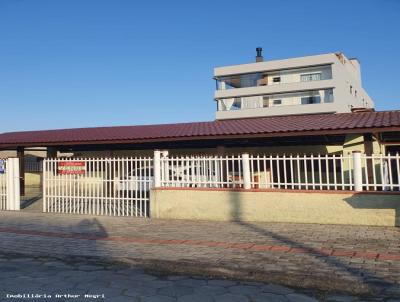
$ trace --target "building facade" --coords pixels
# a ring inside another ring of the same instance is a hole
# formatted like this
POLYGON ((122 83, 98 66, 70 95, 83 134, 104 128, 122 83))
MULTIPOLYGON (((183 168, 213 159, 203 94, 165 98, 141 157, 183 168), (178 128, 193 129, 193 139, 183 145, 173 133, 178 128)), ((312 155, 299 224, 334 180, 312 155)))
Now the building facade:
POLYGON ((377 112, 373 111, 374 103, 362 87, 359 62, 355 59, 348 59, 342 54, 335 53, 283 60, 264 62, 259 52, 256 63, 216 68, 214 74, 218 85, 214 96, 218 106, 215 121, 151 125, 141 125, 114 127, 12 132, 0 134, 0 158, 19 157, 20 164, 21 188, 28 184, 39 185, 41 178, 41 159, 46 158, 103 158, 126 157, 152 157, 155 150, 168 150, 171 156, 202 155, 236 156, 243 153, 273 155, 325 155, 329 156, 348 155, 355 151, 360 151, 368 155, 377 154, 393 154, 400 153, 400 110, 377 112))
POLYGON ((334 53, 263 62, 260 48, 255 63, 214 68, 214 78, 217 83, 214 97, 217 104, 216 120, 270 116, 300 114, 335 113, 351 112, 357 109, 374 109, 374 103, 362 86, 360 65, 357 59, 348 59, 343 53, 334 53))

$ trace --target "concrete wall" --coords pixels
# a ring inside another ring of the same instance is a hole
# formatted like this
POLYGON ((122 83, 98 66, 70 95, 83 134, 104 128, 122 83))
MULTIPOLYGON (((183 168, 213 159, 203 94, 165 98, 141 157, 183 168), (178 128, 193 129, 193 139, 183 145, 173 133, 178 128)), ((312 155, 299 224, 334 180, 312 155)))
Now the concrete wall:
POLYGON ((356 194, 350 193, 292 192, 284 192, 272 191, 268 192, 250 191, 183 189, 154 189, 151 193, 151 217, 167 219, 184 219, 226 221, 288 222, 301 223, 367 225, 386 226, 400 226, 400 194, 356 194))
POLYGON ((40 172, 26 172, 25 175, 25 186, 30 187, 40 187, 42 184, 42 173, 40 172))
POLYGON ((357 74, 357 68, 355 68, 354 64, 345 57, 343 57, 343 60, 337 63, 332 65, 332 69, 333 77, 336 83, 334 91, 334 100, 342 103, 347 106, 352 106, 356 108, 363 107, 370 108, 374 108, 374 103, 368 94, 363 88, 361 84, 361 78, 357 74), (352 86, 352 89, 350 93, 350 86, 352 86))

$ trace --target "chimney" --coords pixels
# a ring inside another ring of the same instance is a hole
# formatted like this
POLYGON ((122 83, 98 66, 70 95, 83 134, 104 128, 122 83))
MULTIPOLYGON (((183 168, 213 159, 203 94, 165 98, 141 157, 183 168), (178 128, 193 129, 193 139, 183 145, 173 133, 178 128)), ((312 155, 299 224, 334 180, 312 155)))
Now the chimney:
POLYGON ((264 60, 262 54, 262 49, 261 47, 257 47, 256 50, 257 53, 256 58, 256 62, 263 62, 264 60))

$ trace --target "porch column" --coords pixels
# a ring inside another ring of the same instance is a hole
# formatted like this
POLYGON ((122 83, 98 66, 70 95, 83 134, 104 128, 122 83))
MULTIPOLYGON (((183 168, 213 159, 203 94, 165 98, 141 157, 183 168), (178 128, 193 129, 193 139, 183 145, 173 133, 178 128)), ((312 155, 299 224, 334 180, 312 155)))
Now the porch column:
POLYGON ((153 166, 154 174, 154 187, 159 188, 157 187, 161 187, 161 151, 157 150, 154 150, 153 166))
POLYGON ((19 161, 19 169, 20 195, 23 196, 25 195, 25 167, 24 152, 24 148, 22 147, 17 147, 17 157, 19 161))
POLYGON ((57 156, 57 150, 55 148, 51 147, 47 147, 47 157, 50 158, 56 158, 57 156))
POLYGON ((114 198, 115 196, 115 188, 114 179, 115 175, 114 174, 114 170, 116 165, 116 161, 113 158, 114 155, 113 150, 108 150, 108 155, 107 155, 109 159, 108 164, 108 172, 106 176, 106 177, 108 180, 107 185, 109 189, 108 191, 109 196, 108 197, 114 198))
MULTIPOLYGON (((220 162, 220 166, 217 166, 216 169, 216 175, 217 181, 221 182, 222 183, 225 181, 229 181, 229 174, 227 171, 227 162, 223 160, 220 162)), ((223 145, 218 145, 216 148, 216 152, 218 157, 221 157, 225 155, 225 146, 223 145)), ((218 187, 227 187, 227 185, 220 184, 218 187)))
POLYGON ((243 188, 246 189, 251 189, 251 182, 250 165, 249 154, 247 153, 243 153, 242 156, 242 162, 243 180, 243 188))
MULTIPOLYGON (((364 147, 365 155, 369 156, 373 155, 373 136, 371 133, 367 133, 363 135, 364 141, 364 147)), ((373 161, 372 159, 368 159, 367 162, 367 168, 366 166, 367 172, 368 182, 371 183, 373 183, 373 161)), ((367 188, 367 190, 372 190, 372 186, 371 188, 367 188)))
POLYGON ((361 152, 359 151, 353 151, 353 157, 352 155, 353 161, 353 169, 354 187, 354 191, 359 192, 363 190, 362 175, 362 167, 361 152))

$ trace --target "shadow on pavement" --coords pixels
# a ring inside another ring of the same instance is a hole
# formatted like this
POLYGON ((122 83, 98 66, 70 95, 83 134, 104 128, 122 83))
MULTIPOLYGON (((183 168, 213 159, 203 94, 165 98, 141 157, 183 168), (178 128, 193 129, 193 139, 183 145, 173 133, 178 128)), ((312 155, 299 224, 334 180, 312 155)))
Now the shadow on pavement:
POLYGON ((21 210, 26 209, 30 207, 35 204, 35 203, 40 201, 42 198, 42 196, 35 196, 37 197, 28 198, 30 199, 21 200, 21 210))
MULTIPOLYGON (((332 277, 339 272, 346 272, 352 279, 360 284, 363 289, 361 290, 367 290, 369 294, 378 295, 383 294, 387 289, 397 287, 398 285, 381 277, 370 271, 354 266, 347 261, 334 256, 330 256, 308 245, 307 242, 298 242, 267 229, 262 228, 253 223, 242 220, 241 194, 233 194, 231 202, 232 206, 231 211, 231 217, 233 221, 247 230, 250 230, 259 234, 267 238, 275 240, 285 245, 307 251, 305 254, 321 263, 321 266, 327 266, 331 270, 330 275, 325 277, 332 277)), ((304 272, 303 270, 298 277, 304 274, 303 279, 298 282, 303 284, 310 283, 305 279, 309 277, 312 278, 312 271, 304 272)), ((322 283, 327 282, 332 282, 332 280, 317 280, 324 277, 318 276, 316 282, 322 281, 322 283)), ((352 282, 347 279, 342 281, 344 285, 352 282)), ((336 276, 336 280, 341 276, 336 276)), ((312 286, 312 284, 307 284, 307 286, 312 286)), ((261 261, 268 258, 260 259, 261 261)), ((347 284, 351 286, 355 284, 347 284)), ((301 259, 300 261, 299 265, 301 265, 301 259)))
POLYGON ((88 236, 93 235, 99 238, 105 238, 109 237, 108 233, 105 228, 99 221, 96 217, 91 219, 84 219, 80 221, 77 225, 77 227, 80 231, 80 233, 90 235, 88 236))

